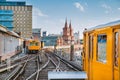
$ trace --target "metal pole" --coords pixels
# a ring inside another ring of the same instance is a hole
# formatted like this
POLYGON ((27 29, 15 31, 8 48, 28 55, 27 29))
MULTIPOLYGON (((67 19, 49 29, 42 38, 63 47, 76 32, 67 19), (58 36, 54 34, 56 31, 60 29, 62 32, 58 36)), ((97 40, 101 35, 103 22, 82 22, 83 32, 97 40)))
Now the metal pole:
POLYGON ((73 61, 74 53, 74 47, 73 43, 70 47, 70 61, 73 61))

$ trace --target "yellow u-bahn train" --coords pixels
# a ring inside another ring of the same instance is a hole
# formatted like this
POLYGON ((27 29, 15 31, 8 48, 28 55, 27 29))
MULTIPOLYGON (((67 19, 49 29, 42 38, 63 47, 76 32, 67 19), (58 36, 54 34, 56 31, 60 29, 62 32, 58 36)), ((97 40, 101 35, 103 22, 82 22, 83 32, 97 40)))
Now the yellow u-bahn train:
POLYGON ((27 53, 36 53, 40 51, 44 46, 44 42, 42 41, 40 42, 39 40, 29 39, 31 40, 26 40, 26 49, 27 53))
POLYGON ((84 31, 84 39, 82 59, 83 63, 83 70, 85 70, 87 72, 88 78, 87 80, 120 80, 120 20, 112 22, 102 25, 100 25, 90 29, 84 31))

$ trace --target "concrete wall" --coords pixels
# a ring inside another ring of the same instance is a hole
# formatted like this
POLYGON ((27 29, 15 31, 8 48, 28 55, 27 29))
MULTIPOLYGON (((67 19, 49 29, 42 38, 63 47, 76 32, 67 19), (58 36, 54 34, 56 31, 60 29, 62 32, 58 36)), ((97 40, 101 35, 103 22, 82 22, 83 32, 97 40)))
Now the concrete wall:
POLYGON ((14 55, 20 51, 20 49, 18 49, 18 46, 20 46, 22 42, 19 42, 19 40, 20 38, 15 37, 3 32, 0 32, 0 54, 1 58, 0 56, 1 59, 0 60, 5 60, 5 59, 10 57, 14 55))

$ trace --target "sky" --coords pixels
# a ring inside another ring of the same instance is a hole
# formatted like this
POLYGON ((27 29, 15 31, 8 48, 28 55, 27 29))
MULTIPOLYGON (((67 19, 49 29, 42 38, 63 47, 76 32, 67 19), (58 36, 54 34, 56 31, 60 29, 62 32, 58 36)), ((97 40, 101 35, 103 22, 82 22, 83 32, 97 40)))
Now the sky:
POLYGON ((46 31, 51 34, 59 34, 61 33, 65 23, 66 17, 69 25, 70 21, 74 30, 74 32, 80 32, 80 38, 82 38, 82 34, 84 29, 86 28, 90 28, 101 24, 107 23, 113 21, 120 20, 120 0, 6 0, 9 1, 26 1, 27 4, 33 6, 33 28, 40 28, 43 30, 41 31, 46 31))

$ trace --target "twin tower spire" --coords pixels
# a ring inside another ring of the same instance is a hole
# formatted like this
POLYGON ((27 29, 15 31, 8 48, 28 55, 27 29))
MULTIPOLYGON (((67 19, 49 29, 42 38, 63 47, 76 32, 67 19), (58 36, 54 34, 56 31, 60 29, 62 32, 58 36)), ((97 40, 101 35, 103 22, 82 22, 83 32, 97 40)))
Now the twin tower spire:
MULTIPOLYGON (((68 28, 67 19, 66 17, 65 26, 67 28, 68 28)), ((69 28, 72 29, 71 23, 71 19, 70 21, 69 28)))
POLYGON ((73 36, 73 31, 71 23, 71 20, 68 28, 67 20, 66 18, 64 29, 63 27, 63 36, 65 36, 70 37, 68 36, 73 36))

